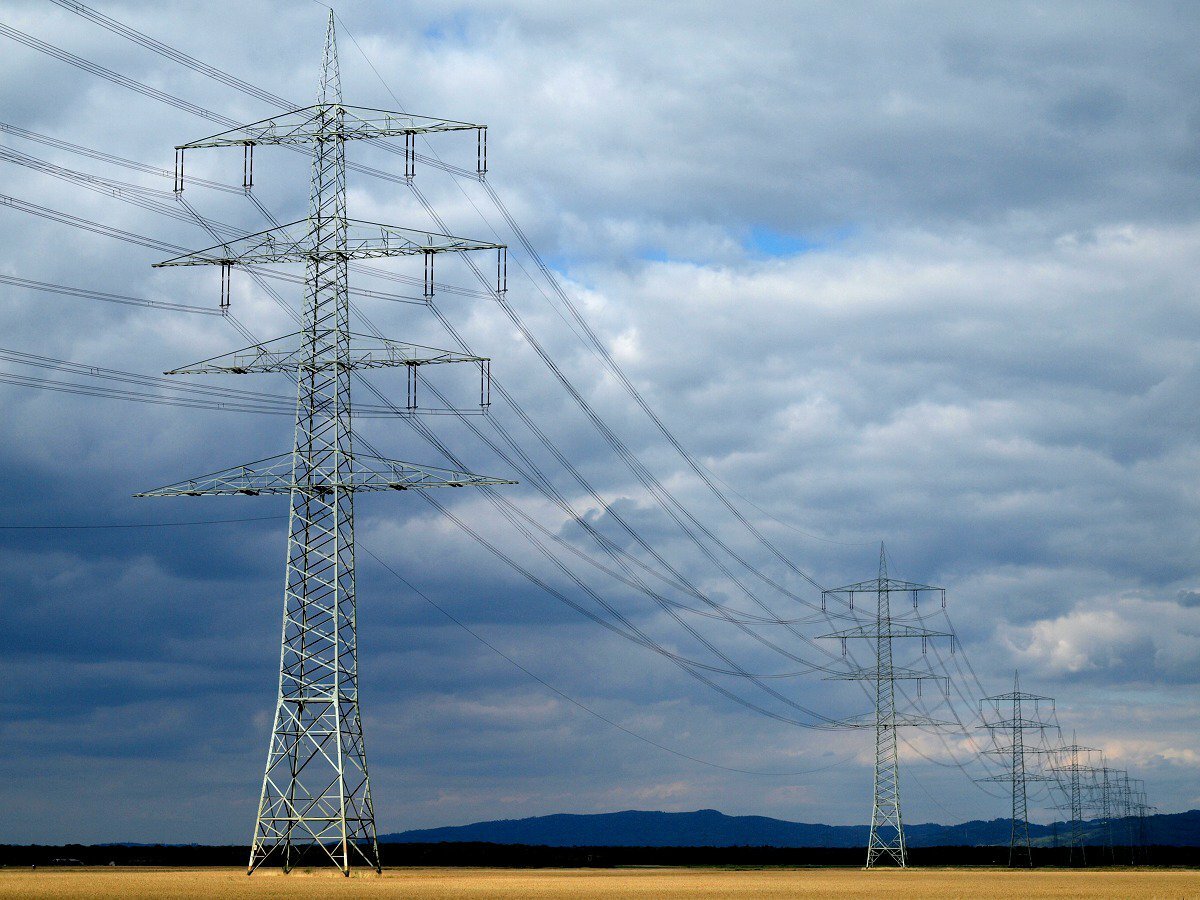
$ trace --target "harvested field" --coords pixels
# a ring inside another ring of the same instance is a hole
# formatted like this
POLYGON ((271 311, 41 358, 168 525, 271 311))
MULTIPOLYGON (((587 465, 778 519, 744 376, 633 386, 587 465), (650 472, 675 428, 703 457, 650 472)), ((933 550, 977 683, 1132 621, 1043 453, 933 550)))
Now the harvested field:
POLYGON ((80 868, 0 869, 0 897, 41 898, 296 898, 333 896, 425 900, 448 898, 488 898, 492 900, 535 898, 665 898, 866 898, 871 897, 974 898, 1200 898, 1200 872, 1193 870, 1052 870, 1022 871, 959 868, 861 871, 857 869, 720 869, 674 868, 612 869, 541 869, 537 870, 430 868, 389 870, 382 877, 366 872, 347 879, 327 870, 297 871, 285 877, 277 870, 264 870, 249 879, 240 868, 129 868, 80 868))

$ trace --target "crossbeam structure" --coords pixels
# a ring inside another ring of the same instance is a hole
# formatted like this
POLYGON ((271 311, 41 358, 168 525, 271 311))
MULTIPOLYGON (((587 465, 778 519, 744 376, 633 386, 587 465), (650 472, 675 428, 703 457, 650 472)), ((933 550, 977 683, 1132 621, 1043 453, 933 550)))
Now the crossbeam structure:
POLYGON ((942 679, 932 673, 893 665, 893 642, 896 638, 920 638, 923 653, 930 638, 953 638, 952 634, 892 620, 891 597, 893 593, 911 596, 914 607, 923 593, 936 593, 945 605, 945 593, 943 588, 893 579, 888 576, 885 549, 881 543, 877 578, 825 591, 822 595, 822 607, 833 597, 846 601, 852 608, 857 595, 875 596, 875 622, 825 634, 819 638, 840 640, 845 655, 849 640, 861 639, 873 642, 876 663, 850 672, 830 674, 827 679, 867 681, 874 685, 874 711, 872 715, 847 718, 838 723, 846 727, 871 727, 875 735, 875 757, 872 816, 865 868, 877 867, 881 860, 904 868, 907 864, 907 851, 902 820, 897 729, 905 726, 938 727, 944 724, 922 716, 896 713, 895 684, 897 680, 911 680, 919 686, 924 680, 942 679))
POLYGON ((504 245, 347 218, 345 142, 352 140, 404 137, 411 153, 417 134, 473 130, 482 136, 484 126, 346 106, 342 102, 333 12, 329 12, 318 103, 177 148, 176 191, 183 190, 183 150, 192 148, 241 146, 248 155, 255 144, 302 145, 312 148, 309 218, 160 262, 160 266, 220 265, 223 308, 227 306, 230 269, 262 263, 299 263, 305 265, 304 331, 173 370, 172 374, 216 374, 287 373, 298 385, 293 451, 145 492, 137 496, 288 495, 290 503, 278 696, 247 871, 271 862, 289 871, 297 864, 332 863, 348 876, 353 865, 381 869, 359 702, 353 496, 363 491, 414 490, 508 484, 508 480, 386 459, 354 450, 350 382, 353 370, 405 366, 410 374, 410 409, 417 366, 471 362, 481 367, 481 384, 490 377, 485 358, 355 334, 350 331, 348 264, 351 259, 424 255, 427 295, 432 295, 432 259, 439 253, 496 250, 502 274, 504 245))
POLYGON ((294 373, 300 369, 322 368, 367 369, 405 366, 414 367, 439 364, 472 362, 481 364, 490 362, 489 358, 351 333, 345 352, 340 356, 320 358, 312 356, 302 342, 303 332, 298 332, 168 371, 167 375, 208 374, 294 373))
POLYGON ((1043 735, 1053 725, 1041 718, 1041 704, 1049 704, 1053 708, 1052 698, 1020 691, 1019 673, 1015 673, 1013 691, 984 698, 980 702, 981 728, 987 729, 994 738, 997 731, 1010 732, 1010 743, 984 751, 1005 757, 1009 764, 1007 772, 979 779, 985 782, 1003 782, 1011 784, 1011 825, 1008 867, 1017 867, 1019 858, 1023 855, 1025 866, 1032 868, 1033 862, 1029 830, 1027 784, 1032 781, 1056 781, 1055 776, 1030 770, 1026 763, 1026 756, 1037 749, 1026 747, 1025 736, 1026 731, 1036 731, 1043 735), (998 711, 1005 703, 1011 707, 1008 717, 989 717, 984 714, 983 706, 986 702, 998 711))
MULTIPOLYGON (((306 262, 325 250, 311 231, 309 220, 279 226, 156 263, 153 267, 170 267, 218 264, 248 266, 257 264, 306 262)), ((345 259, 367 259, 492 249, 503 252, 503 245, 433 232, 357 220, 346 219, 342 224, 340 256, 345 259)))

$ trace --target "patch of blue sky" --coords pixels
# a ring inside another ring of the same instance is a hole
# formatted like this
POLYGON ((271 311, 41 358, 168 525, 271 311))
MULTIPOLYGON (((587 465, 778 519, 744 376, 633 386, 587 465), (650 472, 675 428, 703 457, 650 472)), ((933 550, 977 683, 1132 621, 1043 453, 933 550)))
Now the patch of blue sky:
POLYGON ((468 42, 468 33, 469 17, 463 13, 454 13, 448 15, 436 22, 427 25, 422 31, 422 37, 431 42, 464 44, 468 42))
POLYGON ((638 254, 639 259, 652 262, 659 262, 663 263, 671 261, 672 258, 666 251, 659 248, 650 248, 644 250, 638 254))
MULTIPOLYGON (((846 225, 817 235, 800 235, 783 232, 763 226, 755 226, 746 231, 739 242, 747 255, 754 258, 788 258, 810 253, 827 251, 858 235, 861 230, 855 225, 846 225)), ((647 262, 663 263, 674 262, 705 263, 705 259, 687 254, 671 253, 659 247, 645 247, 636 254, 638 259, 647 262)))
POLYGON ((853 237, 859 231, 855 226, 846 225, 817 236, 791 234, 762 226, 752 226, 742 244, 750 255, 761 257, 782 258, 792 257, 808 253, 824 251, 853 237))

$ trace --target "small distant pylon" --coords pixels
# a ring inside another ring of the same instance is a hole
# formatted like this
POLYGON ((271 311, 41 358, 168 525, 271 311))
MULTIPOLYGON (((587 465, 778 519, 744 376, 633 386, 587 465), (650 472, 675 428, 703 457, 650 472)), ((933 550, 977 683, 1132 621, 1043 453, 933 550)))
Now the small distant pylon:
POLYGON ((1052 753, 1063 761, 1051 766, 1051 771, 1066 774, 1068 778, 1068 785, 1070 816, 1070 839, 1068 855, 1069 863, 1074 866, 1076 851, 1079 855, 1079 865, 1086 865, 1086 852, 1082 835, 1083 809, 1083 785, 1081 776, 1090 774, 1094 771, 1089 764, 1080 762, 1080 754, 1089 754, 1100 752, 1096 749, 1079 745, 1073 732, 1071 744, 1064 746, 1053 748, 1052 753))
POLYGON ((847 601, 853 611, 857 594, 875 595, 875 620, 873 625, 862 625, 819 636, 840 639, 844 656, 850 639, 864 639, 874 642, 875 662, 874 668, 860 668, 849 673, 826 676, 834 680, 871 681, 874 685, 874 715, 869 718, 857 717, 839 722, 846 727, 871 727, 875 734, 875 757, 872 818, 867 851, 866 868, 874 868, 882 857, 900 867, 907 866, 907 853, 902 820, 897 740, 897 728, 907 726, 939 726, 944 724, 922 716, 898 715, 895 706, 895 681, 914 680, 919 687, 922 680, 940 680, 945 677, 893 665, 892 643, 895 638, 920 638, 924 654, 929 638, 949 637, 953 651, 953 635, 898 621, 892 618, 890 598, 892 593, 911 594, 914 609, 921 593, 938 593, 945 607, 945 590, 939 587, 896 580, 888 577, 885 546, 881 543, 877 578, 822 592, 822 608, 826 607, 827 598, 836 596, 847 601))
POLYGON ((1122 843, 1128 847, 1130 865, 1135 865, 1137 854, 1136 848, 1137 838, 1134 826, 1135 798, 1135 792, 1134 781, 1126 770, 1121 770, 1116 773, 1114 786, 1115 800, 1114 804, 1116 812, 1122 826, 1124 839, 1122 843))
POLYGON ((1032 867, 1033 863, 1028 817, 1027 783, 1031 781, 1054 781, 1053 776, 1029 771, 1026 765, 1026 754, 1040 752, 1031 747, 1027 749, 1024 737, 1026 731, 1043 731, 1052 725, 1041 719, 1040 703, 1054 703, 1051 698, 1020 691, 1019 674, 1015 672, 1013 691, 980 700, 980 713, 983 718, 983 703, 1011 704, 1010 718, 988 722, 985 716, 981 726, 993 734, 998 730, 1011 732, 1010 744, 985 751, 1008 757, 1009 772, 978 780, 988 782, 1011 782, 1011 821, 1009 867, 1017 867, 1019 856, 1023 853, 1026 867, 1032 867), (1033 704, 1032 718, 1026 715, 1025 704, 1033 704))
POLYGON ((1102 753, 1100 765, 1091 769, 1090 796, 1084 802, 1084 808, 1099 816, 1104 842, 1107 846, 1109 863, 1115 863, 1116 856, 1113 833, 1114 794, 1112 776, 1115 772, 1108 764, 1107 758, 1102 753))

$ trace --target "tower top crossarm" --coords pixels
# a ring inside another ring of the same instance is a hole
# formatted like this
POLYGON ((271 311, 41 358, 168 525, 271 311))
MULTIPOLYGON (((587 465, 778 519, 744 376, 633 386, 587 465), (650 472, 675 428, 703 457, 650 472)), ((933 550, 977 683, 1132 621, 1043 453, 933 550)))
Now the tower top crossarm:
POLYGON ((347 141, 404 138, 405 178, 415 176, 417 136, 450 131, 474 131, 476 135, 476 171, 481 178, 487 173, 487 126, 480 124, 343 103, 333 15, 331 11, 325 46, 321 80, 316 104, 292 109, 202 138, 175 146, 175 193, 184 191, 184 157, 186 151, 207 148, 240 147, 244 151, 243 187, 248 190, 253 186, 253 149, 260 145, 275 145, 299 149, 306 145, 341 145, 347 141))
MULTIPOLYGON (((894 593, 910 593, 915 608, 921 593, 938 593, 943 609, 946 605, 946 592, 944 588, 922 583, 911 582, 893 578, 888 575, 886 550, 881 542, 878 574, 875 578, 821 591, 821 600, 823 610, 828 599, 835 598, 848 602, 849 609, 854 609, 856 595, 861 594, 868 595, 873 594, 879 597, 888 596, 894 593)), ((897 634, 896 637, 917 636, 923 635, 903 635, 897 634)))
POLYGON ((1006 693, 990 696, 982 699, 985 701, 1011 701, 1015 700, 1026 701, 1037 701, 1052 702, 1053 698, 1047 696, 1031 694, 1019 691, 1014 691, 1006 693))
POLYGON ((1054 701, 1051 697, 1020 691, 1019 672, 1014 672, 1013 691, 985 697, 979 700, 979 712, 984 724, 979 727, 991 730, 1002 729, 1012 730, 1021 729, 1037 729, 1042 730, 1055 727, 1052 723, 1036 718, 1031 719, 1024 716, 1022 708, 1024 703, 1032 703, 1035 718, 1039 715, 1041 703, 1049 703, 1052 710, 1054 701), (997 714, 1001 703, 1010 704, 1012 712, 1010 718, 998 718, 989 722, 983 714, 984 704, 992 704, 997 714))
POLYGON ((176 150, 263 145, 304 145, 328 138, 330 112, 341 113, 336 133, 337 140, 374 139, 453 131, 480 131, 486 129, 486 125, 343 104, 339 102, 320 103, 292 110, 177 146, 176 150))
POLYGON ((830 589, 826 589, 823 593, 830 594, 861 593, 885 591, 890 592, 917 591, 944 591, 944 588, 892 578, 885 575, 878 578, 830 589))

